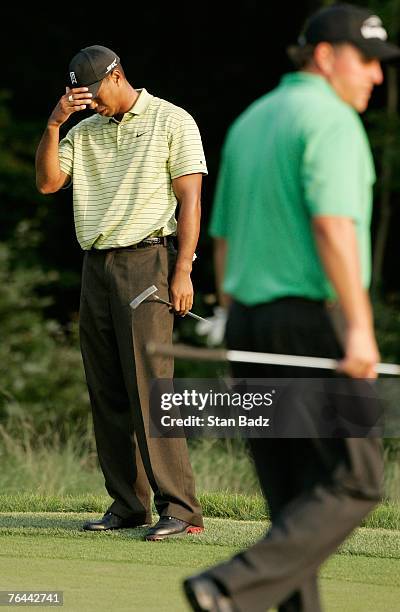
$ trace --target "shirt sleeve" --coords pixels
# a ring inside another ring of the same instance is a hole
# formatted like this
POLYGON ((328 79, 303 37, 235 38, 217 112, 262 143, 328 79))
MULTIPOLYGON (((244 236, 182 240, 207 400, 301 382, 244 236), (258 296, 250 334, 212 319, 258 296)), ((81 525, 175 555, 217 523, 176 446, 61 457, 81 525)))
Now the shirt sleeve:
POLYGON ((200 133, 197 125, 191 115, 186 113, 174 130, 170 141, 169 164, 169 170, 171 179, 190 174, 197 173, 207 174, 207 169, 200 133))
POLYGON ((209 228, 209 234, 215 238, 224 238, 228 235, 229 229, 230 206, 232 199, 230 196, 230 191, 232 183, 232 172, 231 165, 230 145, 232 130, 229 129, 222 148, 220 164, 216 184, 212 210, 209 228))
POLYGON ((324 121, 319 121, 318 126, 307 134, 302 167, 305 204, 309 210, 311 216, 329 215, 334 216, 341 216, 357 219, 363 214, 366 178, 368 178, 372 187, 374 173, 369 147, 364 129, 358 116, 352 110, 331 118, 325 117, 324 121), (372 163, 367 167, 365 166, 369 155, 372 163))
POLYGON ((216 184, 215 193, 209 229, 209 234, 215 238, 223 238, 227 235, 228 227, 228 202, 229 200, 227 192, 227 174, 228 176, 227 162, 222 158, 219 170, 216 184))
POLYGON ((59 146, 59 160, 61 171, 72 177, 73 171, 74 143, 73 145, 73 133, 71 129, 64 138, 60 141, 59 146))

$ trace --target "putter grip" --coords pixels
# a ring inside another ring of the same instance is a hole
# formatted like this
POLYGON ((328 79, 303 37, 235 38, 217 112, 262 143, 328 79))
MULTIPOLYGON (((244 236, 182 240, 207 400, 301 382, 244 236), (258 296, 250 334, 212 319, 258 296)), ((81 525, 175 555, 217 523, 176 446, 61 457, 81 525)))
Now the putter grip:
MULTIPOLYGON (((189 316, 199 321, 205 321, 205 319, 195 314, 190 311, 188 311, 187 316, 189 316)), ((174 306, 169 302, 161 298, 157 295, 154 295, 154 298, 163 303, 172 307, 174 306)))

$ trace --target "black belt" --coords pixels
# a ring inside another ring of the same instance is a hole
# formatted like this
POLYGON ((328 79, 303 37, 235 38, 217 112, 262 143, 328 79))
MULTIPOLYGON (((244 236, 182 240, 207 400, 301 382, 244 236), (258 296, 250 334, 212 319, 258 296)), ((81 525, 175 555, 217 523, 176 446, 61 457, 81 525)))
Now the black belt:
POLYGON ((103 249, 97 249, 94 247, 90 248, 91 251, 106 252, 117 250, 129 249, 129 250, 133 249, 144 248, 155 245, 161 245, 166 246, 170 243, 175 243, 176 237, 171 235, 160 237, 150 237, 146 238, 139 242, 135 244, 125 246, 115 247, 103 249))
POLYGON ((132 249, 139 248, 143 248, 154 245, 160 244, 164 246, 167 246, 168 242, 172 242, 174 238, 173 236, 166 236, 162 237, 158 237, 146 238, 141 241, 138 243, 125 247, 120 247, 123 248, 128 248, 132 249))

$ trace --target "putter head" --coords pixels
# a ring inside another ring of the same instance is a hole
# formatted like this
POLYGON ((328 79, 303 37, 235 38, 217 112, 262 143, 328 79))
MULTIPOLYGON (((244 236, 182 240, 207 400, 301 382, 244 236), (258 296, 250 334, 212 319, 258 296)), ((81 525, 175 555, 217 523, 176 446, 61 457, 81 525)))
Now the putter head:
POLYGON ((136 309, 140 304, 157 291, 157 287, 154 285, 152 285, 142 292, 135 298, 129 304, 132 309, 136 309))

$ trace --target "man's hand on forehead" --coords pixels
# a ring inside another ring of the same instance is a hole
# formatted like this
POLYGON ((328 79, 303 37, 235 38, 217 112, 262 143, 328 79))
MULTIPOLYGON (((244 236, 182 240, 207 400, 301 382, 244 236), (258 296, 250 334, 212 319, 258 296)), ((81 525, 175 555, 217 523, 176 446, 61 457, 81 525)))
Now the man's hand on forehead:
POLYGON ((92 94, 89 92, 87 87, 73 88, 66 87, 66 93, 64 98, 67 98, 68 105, 73 108, 73 112, 80 110, 84 110, 91 103, 92 99, 92 94))
POLYGON ((60 99, 53 111, 48 122, 48 126, 59 127, 68 120, 69 117, 75 112, 84 110, 89 107, 92 101, 92 94, 89 92, 87 87, 82 87, 72 88, 66 87, 66 92, 60 99))

